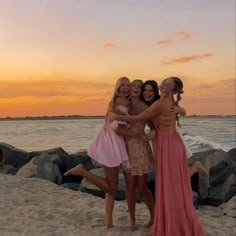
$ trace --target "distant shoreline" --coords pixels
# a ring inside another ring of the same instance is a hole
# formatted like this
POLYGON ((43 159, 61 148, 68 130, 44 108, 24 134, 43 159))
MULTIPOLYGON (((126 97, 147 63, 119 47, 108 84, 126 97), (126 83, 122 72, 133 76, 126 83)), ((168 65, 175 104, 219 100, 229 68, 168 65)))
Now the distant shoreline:
POLYGON ((4 121, 19 120, 64 120, 69 119, 67 120, 78 119, 101 119, 105 117, 101 115, 93 116, 85 116, 75 115, 71 115, 69 116, 47 116, 31 117, 10 117, 0 118, 0 121, 4 121))
MULTIPOLYGON (((88 116, 74 115, 70 115, 68 116, 47 116, 29 117, 10 117, 0 118, 0 121, 7 121, 24 120, 67 120, 84 119, 104 119, 105 116, 104 115, 88 116)), ((210 118, 219 117, 236 117, 236 115, 190 115, 185 117, 212 117, 210 118)))

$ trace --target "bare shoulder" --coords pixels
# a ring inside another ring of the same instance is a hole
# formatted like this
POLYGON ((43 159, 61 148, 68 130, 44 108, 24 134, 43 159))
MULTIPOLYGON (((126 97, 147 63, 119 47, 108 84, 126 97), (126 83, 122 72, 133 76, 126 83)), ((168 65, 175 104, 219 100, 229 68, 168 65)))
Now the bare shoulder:
POLYGON ((116 106, 128 106, 129 104, 129 100, 125 97, 118 97, 116 100, 116 106))
POLYGON ((151 106, 157 108, 155 107, 159 107, 159 108, 163 106, 164 106, 163 102, 159 100, 155 101, 151 106))
POLYGON ((141 101, 141 106, 142 110, 146 110, 149 106, 145 103, 141 101))

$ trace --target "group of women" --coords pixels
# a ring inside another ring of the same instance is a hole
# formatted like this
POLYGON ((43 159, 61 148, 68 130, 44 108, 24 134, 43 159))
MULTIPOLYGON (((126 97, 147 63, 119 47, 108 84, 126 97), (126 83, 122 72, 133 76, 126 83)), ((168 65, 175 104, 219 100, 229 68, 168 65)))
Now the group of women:
POLYGON ((136 230, 135 217, 136 189, 140 193, 150 213, 150 219, 146 226, 152 226, 152 235, 200 236, 205 234, 198 220, 193 204, 191 187, 190 182, 190 176, 197 172, 207 175, 207 173, 200 163, 196 163, 190 170, 189 174, 186 151, 184 143, 176 129, 179 114, 185 115, 185 110, 177 105, 181 98, 180 94, 183 93, 183 83, 178 77, 171 77, 164 80, 159 87, 154 80, 149 80, 144 83, 140 80, 132 80, 132 84, 127 77, 123 77, 117 80, 113 96, 109 104, 105 123, 90 145, 88 151, 88 155, 97 161, 102 165, 104 172, 104 177, 97 176, 86 170, 82 164, 79 165, 67 171, 64 175, 79 175, 87 179, 106 192, 105 203, 106 228, 113 227, 112 215, 115 197, 118 185, 118 179, 119 169, 122 168, 125 177, 127 189, 126 194, 127 203, 130 217, 130 230, 136 230), (148 173, 154 168, 156 173, 155 182, 155 205, 152 194, 148 188, 147 183, 148 173), (149 133, 145 132, 145 126, 149 126, 149 133), (159 94, 160 89, 161 97, 159 94))

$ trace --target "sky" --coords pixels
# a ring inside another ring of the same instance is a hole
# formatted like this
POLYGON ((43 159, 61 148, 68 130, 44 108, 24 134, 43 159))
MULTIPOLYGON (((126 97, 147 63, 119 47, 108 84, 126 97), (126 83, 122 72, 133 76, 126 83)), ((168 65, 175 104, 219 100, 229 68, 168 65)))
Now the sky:
POLYGON ((50 116, 65 115, 104 115, 112 95, 117 79, 123 75, 131 79, 138 79, 146 80, 153 79, 159 83, 168 76, 179 76, 184 81, 184 93, 180 105, 187 109, 187 115, 226 115, 235 114, 235 0, 229 0, 122 0, 0 0, 0 117, 50 116))

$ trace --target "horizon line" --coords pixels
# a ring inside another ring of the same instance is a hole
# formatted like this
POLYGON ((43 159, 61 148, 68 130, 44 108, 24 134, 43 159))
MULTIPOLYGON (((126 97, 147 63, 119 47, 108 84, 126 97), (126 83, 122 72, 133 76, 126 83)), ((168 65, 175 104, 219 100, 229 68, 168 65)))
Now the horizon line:
MULTIPOLYGON (((49 119, 84 119, 99 118, 103 118, 106 116, 104 115, 62 115, 50 116, 44 115, 46 116, 33 116, 15 117, 0 117, 0 120, 32 120, 49 119)), ((219 114, 201 115, 199 114, 194 114, 190 115, 186 115, 185 117, 194 117, 198 116, 207 117, 213 117, 220 116, 225 117, 232 116, 236 116, 236 114, 221 115, 219 114)))

